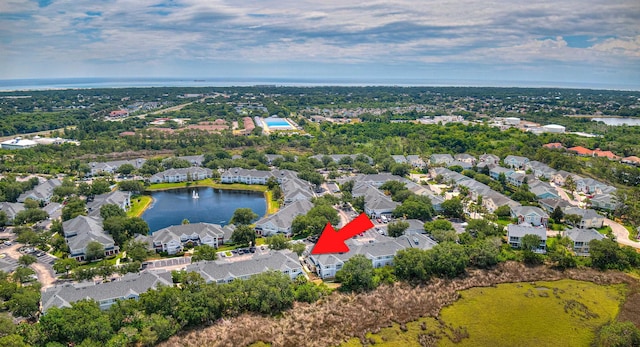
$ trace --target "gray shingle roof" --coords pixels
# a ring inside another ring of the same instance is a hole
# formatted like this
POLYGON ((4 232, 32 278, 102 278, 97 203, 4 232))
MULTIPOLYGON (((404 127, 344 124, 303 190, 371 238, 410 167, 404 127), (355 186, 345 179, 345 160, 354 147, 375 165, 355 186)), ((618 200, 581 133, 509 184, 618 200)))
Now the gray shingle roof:
POLYGON ((542 240, 546 240, 547 238, 546 232, 546 228, 542 227, 534 227, 530 225, 524 224, 518 224, 520 225, 512 224, 507 225, 508 237, 522 237, 529 234, 538 235, 542 240))
POLYGON ((170 272, 154 272, 144 271, 140 273, 130 273, 112 282, 95 284, 90 282, 86 282, 77 284, 68 284, 56 286, 47 289, 42 292, 42 302, 43 312, 52 307, 70 307, 71 303, 85 299, 92 299, 99 302, 104 300, 117 299, 137 298, 142 293, 146 292, 150 289, 154 289, 161 285, 169 286, 173 285, 170 272))
POLYGON ((289 250, 283 250, 279 251, 271 251, 270 253, 261 255, 255 255, 249 259, 237 261, 222 260, 197 262, 187 266, 186 271, 191 272, 198 272, 208 282, 228 281, 237 278, 247 277, 271 270, 280 271, 288 271, 295 269, 302 271, 297 255, 289 250))
POLYGON ((267 223, 271 223, 279 228, 286 228, 290 227, 292 223, 296 216, 305 214, 313 207, 313 203, 308 200, 298 200, 284 207, 274 214, 265 217, 256 222, 256 227, 260 227, 262 225, 267 223))
POLYGON ((577 229, 573 228, 564 231, 565 236, 566 236, 574 242, 580 242, 587 243, 595 239, 602 240, 606 237, 593 229, 577 229))

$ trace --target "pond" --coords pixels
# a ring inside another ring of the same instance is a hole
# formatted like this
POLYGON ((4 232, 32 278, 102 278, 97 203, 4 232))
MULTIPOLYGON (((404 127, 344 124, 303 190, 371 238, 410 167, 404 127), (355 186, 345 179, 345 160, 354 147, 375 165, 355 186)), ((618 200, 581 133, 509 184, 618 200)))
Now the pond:
POLYGON ((266 202, 263 193, 259 192, 214 189, 210 187, 193 187, 195 188, 174 189, 152 192, 153 204, 140 216, 148 223, 151 233, 172 225, 180 225, 185 218, 192 223, 202 222, 224 225, 228 224, 235 210, 239 208, 251 208, 258 216, 263 216, 266 211, 266 202))

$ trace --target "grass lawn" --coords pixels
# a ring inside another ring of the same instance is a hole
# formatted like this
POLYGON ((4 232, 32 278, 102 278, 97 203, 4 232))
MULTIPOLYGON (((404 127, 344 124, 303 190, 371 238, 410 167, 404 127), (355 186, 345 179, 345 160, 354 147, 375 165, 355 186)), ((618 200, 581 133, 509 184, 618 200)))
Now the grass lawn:
POLYGON ((165 183, 152 184, 145 189, 149 191, 194 187, 210 187, 218 189, 241 190, 256 191, 263 192, 267 191, 267 187, 262 185, 251 185, 238 183, 228 184, 219 183, 215 182, 211 179, 202 180, 193 182, 165 183))
POLYGON ((629 238, 632 240, 636 240, 638 236, 638 231, 635 227, 627 225, 624 225, 624 226, 629 232, 629 238))
MULTIPOLYGON (((430 316, 407 324, 405 330, 395 323, 393 327, 381 329, 378 334, 367 334, 367 338, 375 342, 375 346, 420 346, 418 340, 421 334, 423 339, 437 337, 439 346, 590 346, 595 337, 597 329, 616 317, 626 294, 626 285, 602 286, 589 282, 566 280, 552 282, 520 283, 501 284, 494 287, 484 287, 474 288, 460 292, 461 298, 455 303, 440 312, 440 323, 430 316)), ((341 346, 362 346, 358 338, 350 340, 341 346)))
POLYGON ((127 213, 127 217, 140 217, 153 200, 151 196, 147 195, 141 195, 131 199, 131 207, 127 213))

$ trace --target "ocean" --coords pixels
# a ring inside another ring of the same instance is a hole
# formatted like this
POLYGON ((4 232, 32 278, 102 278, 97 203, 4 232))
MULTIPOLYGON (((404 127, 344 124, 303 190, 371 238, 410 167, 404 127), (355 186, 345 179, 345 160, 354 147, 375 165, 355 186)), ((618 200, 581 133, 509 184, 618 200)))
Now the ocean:
POLYGON ((106 88, 155 87, 218 87, 270 85, 281 86, 417 86, 497 87, 566 88, 591 89, 639 90, 639 86, 607 84, 603 83, 593 84, 562 82, 512 81, 454 80, 400 79, 316 79, 294 78, 184 78, 57 78, 35 79, 16 79, 0 80, 0 91, 20 91, 43 90, 71 89, 106 88))

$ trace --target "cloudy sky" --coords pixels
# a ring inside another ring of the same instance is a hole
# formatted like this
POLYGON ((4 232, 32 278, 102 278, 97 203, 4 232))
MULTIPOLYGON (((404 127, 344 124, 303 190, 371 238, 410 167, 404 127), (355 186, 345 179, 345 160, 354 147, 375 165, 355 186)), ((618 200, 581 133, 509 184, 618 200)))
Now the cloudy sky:
POLYGON ((0 79, 70 77, 288 78, 335 80, 358 79, 381 82, 399 80, 511 81, 515 85, 531 82, 549 82, 584 85, 601 84, 640 87, 640 0, 390 0, 385 1, 325 0, 321 1, 257 0, 0 0, 0 79))

